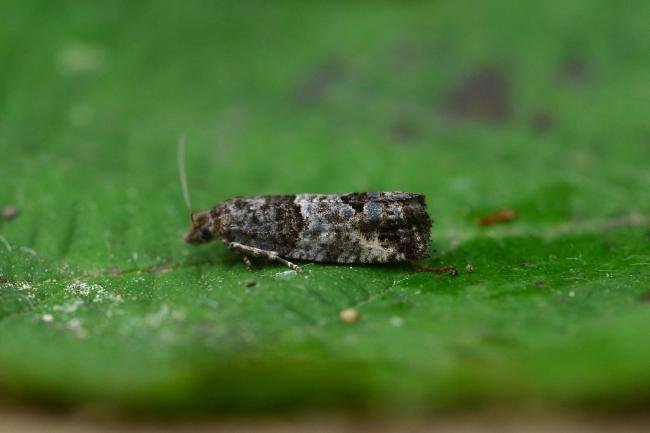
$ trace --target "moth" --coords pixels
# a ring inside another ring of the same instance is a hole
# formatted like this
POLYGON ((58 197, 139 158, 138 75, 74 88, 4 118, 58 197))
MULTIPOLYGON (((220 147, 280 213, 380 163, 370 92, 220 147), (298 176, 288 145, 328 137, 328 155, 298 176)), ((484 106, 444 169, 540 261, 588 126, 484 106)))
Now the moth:
POLYGON ((195 212, 191 210, 184 166, 184 144, 182 140, 179 144, 179 170, 184 198, 190 215, 191 225, 184 235, 185 242, 192 244, 201 244, 220 239, 231 250, 241 254, 247 266, 251 267, 250 257, 261 257, 284 264, 298 273, 302 269, 290 260, 330 263, 384 263, 423 259, 429 257, 429 243, 432 221, 426 210, 425 195, 411 192, 366 192, 342 194, 307 194, 236 197, 223 201, 211 209, 195 212))

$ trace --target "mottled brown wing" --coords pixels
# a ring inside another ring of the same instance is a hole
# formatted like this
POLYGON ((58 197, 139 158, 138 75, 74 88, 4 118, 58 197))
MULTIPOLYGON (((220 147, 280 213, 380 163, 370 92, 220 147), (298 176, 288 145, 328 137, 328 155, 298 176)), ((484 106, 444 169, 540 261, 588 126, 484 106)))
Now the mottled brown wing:
POLYGON ((369 192, 338 195, 305 194, 282 196, 265 196, 231 199, 216 207, 213 212, 218 225, 217 230, 226 241, 232 241, 279 253, 283 257, 292 259, 321 262, 356 263, 381 263, 428 258, 431 220, 427 213, 423 194, 392 192, 369 192))

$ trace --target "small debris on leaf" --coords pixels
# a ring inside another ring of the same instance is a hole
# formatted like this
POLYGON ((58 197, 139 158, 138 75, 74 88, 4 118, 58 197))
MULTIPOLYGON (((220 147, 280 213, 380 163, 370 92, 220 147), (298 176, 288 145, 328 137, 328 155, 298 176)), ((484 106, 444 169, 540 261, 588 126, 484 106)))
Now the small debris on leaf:
POLYGON ((2 210, 2 219, 6 221, 10 221, 16 218, 19 214, 19 212, 17 208, 13 206, 4 206, 2 210))
POLYGON ((391 124, 389 128, 389 136, 391 140, 400 143, 404 143, 412 141, 420 137, 421 133, 420 129, 417 124, 409 120, 404 119, 398 120, 391 124))
POLYGON ((253 287, 257 285, 257 283, 255 280, 251 279, 246 279, 248 280, 245 280, 241 283, 246 287, 253 287))
POLYGON ((539 134, 543 134, 549 132, 553 125, 553 118, 549 111, 541 110, 533 115, 529 121, 529 125, 533 131, 539 134))
POLYGON ((560 64, 558 72, 558 80, 565 84, 577 86, 586 84, 591 80, 593 73, 591 66, 586 59, 579 57, 568 57, 560 64))
POLYGON ((295 99, 299 102, 306 105, 312 105, 321 101, 334 84, 340 80, 343 74, 343 66, 338 59, 332 58, 315 67, 298 85, 295 90, 295 99))
POLYGON ((43 322, 49 323, 53 321, 54 319, 54 317, 50 314, 46 314, 48 313, 44 314, 43 314, 41 318, 43 322))
POLYGON ((344 322, 349 323, 357 322, 360 316, 359 312, 357 310, 353 308, 348 308, 343 310, 342 310, 339 315, 340 319, 344 322))
POLYGON ((443 103, 443 115, 453 120, 468 120, 479 121, 491 124, 505 124, 512 116, 511 86, 506 73, 500 67, 488 66, 471 72, 458 83, 454 87, 443 103))
POLYGON ((440 274, 447 273, 452 276, 456 277, 459 273, 457 269, 454 265, 447 265, 436 267, 429 266, 425 265, 415 265, 416 269, 423 272, 430 272, 440 274))
POLYGON ((487 226, 491 225, 504 223, 509 222, 514 220, 518 217, 517 212, 513 209, 509 208, 505 208, 495 212, 489 215, 482 216, 476 220, 476 224, 480 226, 487 226))
POLYGON ((468 273, 472 273, 474 272, 474 268, 472 264, 470 263, 468 263, 465 268, 466 272, 468 273))

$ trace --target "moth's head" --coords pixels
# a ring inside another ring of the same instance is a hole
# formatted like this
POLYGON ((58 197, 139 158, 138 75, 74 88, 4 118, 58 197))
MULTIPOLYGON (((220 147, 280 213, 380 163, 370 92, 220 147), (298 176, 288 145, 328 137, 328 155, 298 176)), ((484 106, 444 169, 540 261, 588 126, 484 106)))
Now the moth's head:
POLYGON ((184 235, 185 242, 192 244, 199 244, 209 242, 214 238, 213 229, 212 218, 209 211, 191 212, 191 226, 184 235))

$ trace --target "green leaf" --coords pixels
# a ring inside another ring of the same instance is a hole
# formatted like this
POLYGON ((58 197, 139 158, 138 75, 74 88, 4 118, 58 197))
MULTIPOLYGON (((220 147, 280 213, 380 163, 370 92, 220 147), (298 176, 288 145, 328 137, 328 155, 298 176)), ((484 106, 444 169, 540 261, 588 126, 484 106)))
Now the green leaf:
POLYGON ((99 3, 68 1, 56 6, 35 1, 3 6, 7 25, 0 26, 0 206, 14 206, 20 214, 0 223, 0 377, 2 393, 59 406, 106 406, 122 411, 170 415, 212 411, 264 411, 301 408, 454 409, 488 404, 587 407, 642 407, 650 402, 650 230, 648 118, 648 2, 629 8, 606 2, 557 1, 554 6, 511 3, 403 2, 344 4, 229 2, 219 5, 199 2, 99 3), (232 196, 310 192, 409 191, 425 193, 434 223, 432 257, 419 265, 456 265, 459 276, 423 272, 407 263, 383 266, 304 264, 303 276, 274 264, 258 263, 252 273, 220 243, 194 247, 181 242, 189 222, 178 183, 176 143, 180 134, 188 134, 187 167, 194 207, 204 209, 232 196), (503 208, 515 209, 519 218, 506 224, 478 228, 475 219, 503 208), (347 307, 359 311, 360 319, 348 324, 338 316, 347 307))

